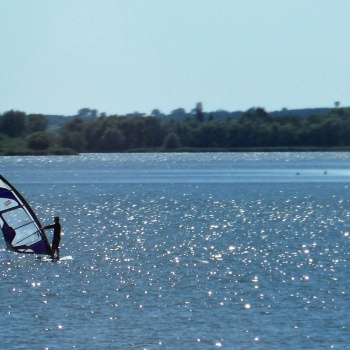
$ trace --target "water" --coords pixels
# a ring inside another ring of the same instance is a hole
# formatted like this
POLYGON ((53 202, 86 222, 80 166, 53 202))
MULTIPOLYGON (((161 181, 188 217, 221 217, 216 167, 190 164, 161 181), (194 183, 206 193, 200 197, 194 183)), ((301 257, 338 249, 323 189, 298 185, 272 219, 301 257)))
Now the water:
POLYGON ((350 233, 348 222, 350 215, 350 156, 346 153, 276 153, 208 154, 134 154, 82 155, 78 157, 2 157, 1 171, 26 197, 44 224, 51 224, 53 215, 60 215, 63 227, 61 255, 72 255, 75 259, 57 263, 39 262, 29 255, 22 256, 2 250, 0 268, 2 347, 8 349, 306 349, 349 349, 350 319, 349 315, 350 287, 349 261, 350 233))

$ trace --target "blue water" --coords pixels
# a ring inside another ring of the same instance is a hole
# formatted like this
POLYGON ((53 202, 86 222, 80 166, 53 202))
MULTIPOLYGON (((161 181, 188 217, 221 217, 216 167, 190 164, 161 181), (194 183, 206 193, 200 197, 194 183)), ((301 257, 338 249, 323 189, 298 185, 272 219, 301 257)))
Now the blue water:
POLYGON ((1 344, 4 349, 305 349, 349 349, 350 255, 350 155, 343 153, 245 153, 238 154, 205 153, 199 154, 96 154, 73 157, 2 157, 0 172, 20 190, 45 225, 52 223, 53 215, 60 215, 63 227, 61 255, 71 255, 75 259, 56 263, 36 261, 32 255, 23 256, 1 250, 0 275, 1 344))

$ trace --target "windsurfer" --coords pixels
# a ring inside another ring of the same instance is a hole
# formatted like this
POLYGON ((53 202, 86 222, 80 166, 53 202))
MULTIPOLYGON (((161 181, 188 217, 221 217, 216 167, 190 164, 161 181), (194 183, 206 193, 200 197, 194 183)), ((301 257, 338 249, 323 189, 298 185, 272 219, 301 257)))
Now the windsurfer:
POLYGON ((59 245, 61 237, 61 226, 59 220, 60 220, 58 216, 57 215, 54 219, 55 223, 54 224, 43 227, 43 229, 54 229, 52 245, 52 259, 54 259, 55 252, 57 252, 56 258, 59 259, 59 245))

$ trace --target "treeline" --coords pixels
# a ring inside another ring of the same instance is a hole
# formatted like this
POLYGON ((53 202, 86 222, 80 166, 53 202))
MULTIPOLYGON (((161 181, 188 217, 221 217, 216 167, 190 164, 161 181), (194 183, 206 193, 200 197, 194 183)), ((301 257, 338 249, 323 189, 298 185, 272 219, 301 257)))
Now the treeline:
POLYGON ((350 147, 350 109, 344 108, 336 108, 324 115, 319 115, 302 118, 295 116, 274 117, 270 115, 262 108, 254 108, 247 111, 237 118, 219 120, 211 118, 205 119, 202 111, 199 107, 192 118, 184 121, 164 121, 154 116, 129 118, 117 116, 101 117, 93 120, 85 121, 79 117, 64 125, 60 131, 60 146, 71 148, 79 152, 114 152, 137 151, 149 151, 214 150, 231 151, 239 149, 298 148, 321 148, 350 147))
POLYGON ((200 104, 189 119, 183 120, 163 120, 154 116, 141 116, 133 117, 101 115, 97 117, 86 119, 78 116, 61 126, 57 132, 47 131, 48 121, 46 117, 39 114, 27 115, 23 112, 9 111, 0 116, 0 154, 70 154, 88 152, 194 151, 274 150, 338 149, 350 147, 350 108, 335 108, 323 115, 316 115, 305 118, 289 115, 276 117, 268 113, 262 108, 253 108, 243 113, 239 117, 226 119, 215 119, 207 113, 203 113, 200 104))

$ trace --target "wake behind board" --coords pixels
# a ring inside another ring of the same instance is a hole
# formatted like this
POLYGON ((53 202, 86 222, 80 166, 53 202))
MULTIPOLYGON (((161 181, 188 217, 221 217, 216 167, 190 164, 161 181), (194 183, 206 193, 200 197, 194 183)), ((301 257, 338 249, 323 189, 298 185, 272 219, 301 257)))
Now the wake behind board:
POLYGON ((56 258, 53 259, 48 257, 37 257, 38 260, 45 262, 57 262, 64 261, 73 260, 73 257, 71 256, 64 256, 58 259, 56 258))

